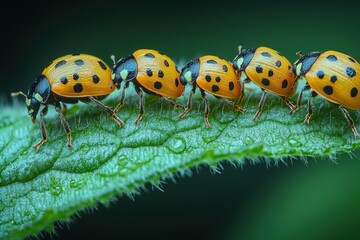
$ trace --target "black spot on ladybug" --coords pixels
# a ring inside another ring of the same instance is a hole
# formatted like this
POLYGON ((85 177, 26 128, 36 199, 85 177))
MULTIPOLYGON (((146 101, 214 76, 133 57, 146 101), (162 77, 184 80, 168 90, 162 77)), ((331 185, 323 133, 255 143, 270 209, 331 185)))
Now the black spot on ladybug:
POLYGON ((217 76, 215 79, 216 82, 220 82, 221 80, 220 76, 217 76))
POLYGON ((64 76, 60 78, 61 83, 63 84, 67 84, 68 81, 66 77, 64 76))
POLYGON ((277 67, 280 67, 282 64, 280 60, 277 60, 279 61, 275 61, 277 62, 275 63, 277 67))
POLYGON ((99 64, 102 69, 105 70, 108 68, 106 66, 102 61, 98 61, 99 64))
POLYGON ((263 69, 259 64, 256 68, 256 72, 258 73, 262 73, 263 71, 263 69))
POLYGON ((353 58, 349 57, 349 60, 354 63, 356 62, 353 58))
POLYGON ((337 81, 337 76, 333 75, 334 76, 331 76, 330 80, 333 84, 334 83, 337 81))
POLYGON ((161 89, 162 87, 162 83, 157 81, 154 83, 154 88, 157 89, 161 89))
POLYGON ((327 95, 331 95, 333 92, 333 88, 330 86, 325 86, 323 89, 323 90, 327 95))
POLYGON ((164 65, 167 67, 169 67, 169 64, 167 60, 164 60, 164 65))
POLYGON ((274 72, 273 74, 273 70, 270 69, 268 72, 268 76, 270 77, 273 76, 274 72))
POLYGON ((292 68, 289 64, 288 66, 288 70, 290 70, 292 68))
POLYGON ((149 77, 150 77, 154 74, 153 73, 151 69, 147 69, 146 72, 149 77))
POLYGON ((211 81, 211 75, 210 74, 206 74, 205 79, 208 83, 209 82, 211 81))
POLYGON ((208 64, 216 64, 218 63, 214 60, 211 59, 206 61, 208 64))
POLYGON ((74 64, 75 62, 75 65, 79 66, 83 66, 84 65, 84 61, 80 59, 76 59, 78 60, 75 60, 74 64))
POLYGON ((324 71, 320 70, 317 72, 317 74, 318 78, 323 79, 325 74, 324 75, 324 71))
POLYGON ((92 77, 93 81, 93 83, 97 84, 100 80, 100 79, 95 73, 92 77))
POLYGON ((59 61, 57 64, 56 62, 55 68, 57 68, 67 63, 66 62, 65 60, 63 60, 59 61))
POLYGON ((156 58, 154 57, 156 56, 151 53, 146 53, 144 56, 147 58, 156 58))
POLYGON ((73 80, 78 80, 79 79, 79 75, 76 73, 74 73, 73 76, 73 80))
POLYGON ((267 52, 262 52, 261 55, 265 57, 271 57, 271 54, 267 52))
POLYGON ((347 67, 346 70, 347 75, 350 77, 354 77, 356 75, 356 71, 352 68, 351 67, 347 67))
POLYGON ((261 81, 261 83, 265 86, 269 86, 270 85, 270 81, 266 78, 263 78, 261 81))
POLYGON ((230 91, 234 89, 234 82, 230 81, 229 84, 229 89, 230 91))
POLYGON ((336 56, 334 55, 331 55, 327 56, 327 59, 332 62, 336 62, 338 60, 336 56))
POLYGON ((227 72, 228 71, 228 67, 225 65, 223 65, 222 68, 224 72, 227 72))
POLYGON ((358 89, 355 87, 352 88, 350 93, 351 97, 356 97, 358 93, 358 89))
POLYGON ((282 88, 287 88, 288 84, 288 80, 286 79, 282 81, 282 88))
POLYGON ((175 78, 175 86, 178 87, 179 85, 179 79, 177 78, 175 78))
POLYGON ((164 76, 164 72, 161 70, 158 71, 158 76, 159 78, 163 78, 164 76))
POLYGON ((212 92, 218 92, 220 90, 218 86, 216 85, 212 85, 212 92))
POLYGON ((81 93, 83 91, 83 87, 82 84, 78 83, 76 83, 73 87, 74 92, 79 93, 81 93))

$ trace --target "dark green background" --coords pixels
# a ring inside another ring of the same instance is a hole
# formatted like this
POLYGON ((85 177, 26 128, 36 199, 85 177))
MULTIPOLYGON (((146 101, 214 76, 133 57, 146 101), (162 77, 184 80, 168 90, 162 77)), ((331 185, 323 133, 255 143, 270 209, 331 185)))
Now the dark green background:
MULTIPOLYGON (((98 56, 111 65, 110 55, 114 54, 119 58, 141 48, 152 48, 163 52, 180 63, 205 54, 213 54, 231 60, 236 56, 238 44, 248 47, 268 46, 281 52, 293 63, 296 59, 296 51, 303 52, 334 49, 348 54, 360 61, 360 27, 359 5, 351 1, 319 3, 312 1, 294 1, 286 3, 266 2, 221 2, 195 3, 184 1, 153 2, 143 3, 128 0, 123 3, 103 1, 91 1, 20 3, 13 1, 3 5, 1 11, 2 47, 0 100, 11 104, 10 91, 26 91, 30 84, 49 62, 58 57, 71 53, 88 53, 98 56)), ((147 186, 148 191, 134 197, 134 202, 124 195, 108 208, 100 206, 98 211, 87 214, 80 214, 81 218, 70 225, 70 230, 65 226, 60 226, 54 239, 76 239, 81 236, 103 236, 116 239, 137 239, 142 237, 199 239, 359 239, 360 217, 360 164, 358 151, 352 155, 344 154, 337 159, 338 165, 331 163, 329 159, 309 159, 309 165, 298 159, 293 159, 293 164, 288 160, 289 166, 268 167, 263 163, 253 166, 247 163, 243 170, 224 164, 222 174, 212 175, 207 167, 197 170, 191 178, 180 178, 176 184, 169 181, 163 185, 163 192, 147 186)))

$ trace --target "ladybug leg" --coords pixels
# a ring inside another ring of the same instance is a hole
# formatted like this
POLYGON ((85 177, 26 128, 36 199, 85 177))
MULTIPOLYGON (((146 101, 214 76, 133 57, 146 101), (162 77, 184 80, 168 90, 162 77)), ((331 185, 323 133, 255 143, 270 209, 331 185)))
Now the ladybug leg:
POLYGON ((251 80, 249 79, 245 79, 242 83, 242 87, 241 94, 237 101, 234 103, 232 107, 237 111, 239 111, 243 113, 247 112, 246 111, 246 109, 244 109, 240 108, 240 105, 245 94, 245 83, 247 83, 251 80))
POLYGON ((126 82, 124 85, 123 89, 120 95, 120 99, 119 104, 115 107, 114 111, 115 113, 119 111, 118 110, 124 106, 125 92, 125 91, 128 87, 129 86, 129 82, 126 82))
POLYGON ((311 88, 310 85, 306 84, 302 89, 298 96, 297 101, 297 103, 294 109, 290 111, 292 112, 289 113, 294 114, 299 108, 300 110, 302 98, 303 92, 309 90, 311 88))
POLYGON ((292 112, 297 110, 295 110, 296 108, 296 107, 293 103, 288 100, 288 98, 284 97, 283 98, 284 101, 291 110, 290 113, 294 113, 292 112))
POLYGON ((46 127, 44 121, 44 117, 47 113, 48 112, 48 108, 46 105, 42 110, 40 114, 40 126, 42 137, 42 138, 35 146, 34 144, 34 149, 37 150, 47 141, 47 132, 46 127))
POLYGON ((308 99, 308 112, 306 116, 305 115, 304 123, 309 124, 310 119, 313 113, 312 108, 312 101, 313 97, 317 96, 318 95, 315 91, 311 91, 311 93, 308 99))
POLYGON ((139 99, 139 114, 137 118, 133 123, 137 125, 142 119, 144 114, 144 100, 143 93, 139 87, 135 86, 135 89, 140 98, 139 99))
POLYGON ((173 101, 166 97, 162 96, 159 98, 168 104, 175 108, 178 108, 185 109, 185 107, 173 101))
POLYGON ((62 104, 62 111, 61 111, 64 116, 66 115, 67 111, 67 107, 63 102, 62 104))
POLYGON ((342 111, 345 117, 350 125, 351 128, 354 134, 355 139, 356 138, 359 138, 359 135, 355 126, 355 124, 353 120, 346 109, 343 106, 339 105, 340 110, 342 111))
POLYGON ((105 105, 93 97, 89 97, 89 100, 96 104, 98 106, 111 116, 119 125, 121 127, 125 126, 124 125, 124 122, 116 115, 115 111, 114 111, 110 108, 105 105))
POLYGON ((237 102, 233 103, 229 101, 226 99, 219 97, 219 99, 223 101, 225 104, 234 109, 237 111, 241 112, 242 113, 246 113, 246 110, 241 108, 239 105, 241 101, 238 100, 237 102))
POLYGON ((265 92, 267 91, 263 89, 262 91, 263 91, 261 98, 258 105, 258 109, 256 113, 252 119, 254 121, 256 121, 260 116, 262 112, 264 102, 265 102, 267 92, 265 92))
POLYGON ((247 84, 251 82, 251 79, 247 78, 245 78, 242 83, 242 88, 241 95, 242 93, 241 99, 241 101, 243 97, 245 93, 244 94, 245 89, 249 91, 253 91, 254 90, 250 87, 245 87, 245 84, 247 84))
POLYGON ((201 89, 200 92, 201 90, 201 95, 204 100, 205 104, 204 118, 206 125, 207 128, 210 128, 211 126, 209 122, 208 117, 210 110, 209 102, 207 97, 205 91, 201 89))
MULTIPOLYGON (((241 84, 242 85, 241 94, 237 101, 233 104, 232 108, 233 108, 237 111, 244 113, 248 110, 240 108, 240 105, 242 101, 244 96, 245 96, 245 89, 249 90, 247 91, 251 91, 254 89, 250 88, 245 88, 245 84, 247 84, 251 82, 251 79, 250 79, 246 77, 245 80, 244 78, 241 84)), ((241 79, 238 80, 241 81, 241 79)))
POLYGON ((195 93, 197 87, 196 83, 193 83, 192 88, 190 92, 190 93, 186 107, 185 107, 183 112, 179 115, 180 120, 181 119, 191 110, 192 106, 192 102, 193 96, 195 93))
POLYGON ((65 131, 67 135, 67 146, 68 148, 72 148, 72 140, 71 131, 69 125, 64 116, 62 113, 61 108, 60 102, 56 102, 55 109, 57 113, 58 113, 62 124, 65 131))

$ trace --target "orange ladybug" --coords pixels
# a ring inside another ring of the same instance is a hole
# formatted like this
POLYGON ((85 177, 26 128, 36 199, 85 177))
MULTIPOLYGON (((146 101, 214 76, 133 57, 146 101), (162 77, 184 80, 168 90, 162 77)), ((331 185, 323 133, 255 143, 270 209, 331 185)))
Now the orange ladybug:
POLYGON ((47 133, 44 118, 48 111, 48 105, 54 105, 56 111, 59 115, 62 124, 67 135, 67 146, 72 148, 72 139, 69 125, 64 116, 61 109, 61 103, 77 103, 78 101, 87 102, 92 102, 109 114, 120 126, 124 125, 123 121, 118 117, 112 109, 106 106, 99 101, 104 98, 115 90, 115 86, 111 79, 111 70, 105 62, 97 57, 86 54, 71 54, 56 59, 49 65, 45 68, 32 84, 26 95, 22 92, 12 93, 13 97, 21 95, 25 97, 28 112, 34 123, 41 106, 44 106, 40 113, 40 126, 42 138, 34 147, 37 151, 47 140, 47 133))
POLYGON ((360 110, 360 64, 355 59, 348 55, 336 51, 330 50, 331 51, 319 52, 312 52, 302 55, 300 51, 298 54, 301 57, 294 63, 293 70, 297 78, 305 77, 306 81, 306 85, 301 91, 298 97, 297 103, 297 107, 294 112, 300 107, 303 91, 312 89, 312 92, 309 97, 308 102, 308 112, 303 122, 308 124, 312 115, 312 98, 318 95, 322 96, 327 100, 337 105, 343 113, 353 132, 355 139, 359 137, 354 121, 346 109, 360 110))
POLYGON ((187 105, 184 111, 180 116, 181 119, 189 112, 192 107, 192 97, 198 87, 205 102, 205 107, 204 118, 206 126, 210 127, 208 116, 210 109, 209 103, 205 92, 209 93, 219 99, 237 111, 244 113, 247 112, 239 106, 244 95, 244 89, 239 80, 240 76, 238 72, 233 68, 232 64, 228 61, 213 55, 207 55, 194 59, 188 62, 182 69, 180 75, 180 80, 183 85, 190 84, 193 86, 189 96, 187 105), (228 101, 228 99, 238 99, 233 103, 228 101))
POLYGON ((260 117, 266 97, 267 91, 269 91, 283 98, 284 101, 292 111, 295 107, 288 99, 295 93, 296 87, 296 81, 295 76, 292 70, 292 64, 281 54, 275 50, 267 47, 263 47, 244 49, 243 50, 240 45, 239 50, 239 54, 233 59, 233 65, 236 70, 241 71, 246 74, 245 82, 249 82, 252 81, 262 89, 262 95, 258 105, 258 109, 252 120, 256 121, 260 117))
POLYGON ((139 106, 140 112, 134 123, 138 124, 144 116, 144 98, 143 93, 145 92, 157 96, 167 103, 176 108, 183 108, 183 106, 171 100, 170 98, 178 98, 184 93, 184 87, 180 81, 180 74, 174 61, 164 54, 158 51, 149 49, 140 49, 127 56, 122 58, 116 63, 114 55, 112 58, 114 62, 114 66, 112 74, 112 79, 117 88, 120 88, 121 83, 124 82, 124 86, 120 97, 120 101, 114 111, 116 112, 124 105, 125 91, 128 87, 130 82, 132 82, 136 91, 140 98, 140 102, 139 106))

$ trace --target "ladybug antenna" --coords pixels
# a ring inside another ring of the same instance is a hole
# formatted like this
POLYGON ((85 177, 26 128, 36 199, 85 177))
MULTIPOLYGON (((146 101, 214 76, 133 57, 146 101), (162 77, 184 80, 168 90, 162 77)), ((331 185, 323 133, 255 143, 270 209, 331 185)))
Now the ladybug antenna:
POLYGON ((12 98, 13 97, 22 96, 26 98, 27 98, 27 95, 20 91, 19 92, 11 93, 12 98))
POLYGON ((296 55, 300 57, 302 57, 302 55, 303 55, 301 51, 297 51, 299 52, 296 52, 296 55))
POLYGON ((115 55, 111 55, 110 57, 112 60, 114 65, 116 65, 115 55))
POLYGON ((241 53, 242 47, 242 45, 239 45, 238 48, 239 53, 241 53))

